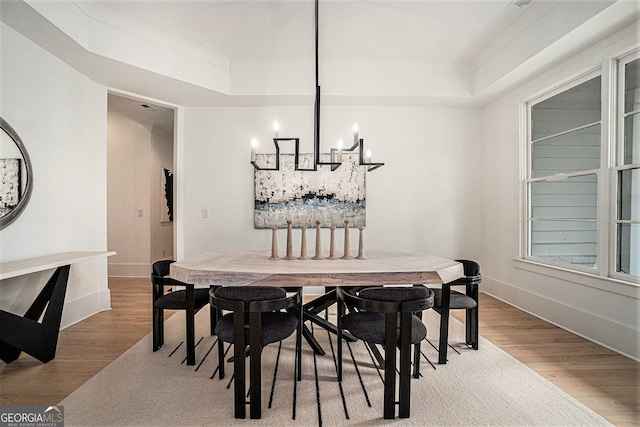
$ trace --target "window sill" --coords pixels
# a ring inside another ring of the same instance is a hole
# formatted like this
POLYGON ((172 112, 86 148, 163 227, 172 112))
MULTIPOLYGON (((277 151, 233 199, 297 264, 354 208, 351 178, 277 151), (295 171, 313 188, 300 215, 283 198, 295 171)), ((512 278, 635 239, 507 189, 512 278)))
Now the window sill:
POLYGON ((612 278, 598 276, 595 272, 594 274, 572 270, 556 266, 543 264, 535 261, 514 258, 514 268, 555 278, 598 289, 618 294, 637 299, 640 299, 640 285, 612 278))

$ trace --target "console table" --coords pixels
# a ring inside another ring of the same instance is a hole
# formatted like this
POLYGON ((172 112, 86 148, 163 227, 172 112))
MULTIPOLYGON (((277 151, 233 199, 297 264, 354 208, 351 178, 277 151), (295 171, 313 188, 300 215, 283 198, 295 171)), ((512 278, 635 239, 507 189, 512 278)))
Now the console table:
POLYGON ((0 280, 12 278, 48 270, 55 269, 54 273, 26 312, 24 316, 19 316, 0 309, 0 357, 5 363, 9 363, 17 359, 22 351, 45 363, 53 359, 55 355, 69 272, 71 264, 82 262, 115 255, 113 251, 96 251, 94 252, 70 252, 60 253, 4 263, 0 263, 0 280), (38 321, 44 312, 42 322, 38 321))

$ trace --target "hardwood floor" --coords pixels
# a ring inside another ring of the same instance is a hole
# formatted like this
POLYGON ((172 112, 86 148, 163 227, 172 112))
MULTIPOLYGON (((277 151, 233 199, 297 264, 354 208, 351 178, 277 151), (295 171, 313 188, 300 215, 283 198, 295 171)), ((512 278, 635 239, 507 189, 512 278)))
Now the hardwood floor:
MULTIPOLYGON (((640 364, 630 359, 559 328, 489 296, 481 293, 480 302, 480 334, 506 352, 615 425, 620 426, 640 426, 640 364)), ((459 310, 455 315, 460 320, 464 320, 459 310)))
POLYGON ((109 280, 112 302, 112 310, 99 313, 60 332, 56 358, 47 364, 43 364, 31 357, 23 353, 18 360, 9 364, 0 363, 0 405, 51 405, 56 404, 119 356, 151 331, 151 287, 149 279, 119 279, 109 280))
MULTIPOLYGON (((485 294, 480 295, 480 331, 481 335, 617 426, 640 426, 640 364, 538 319, 485 294)), ((96 315, 60 332, 56 359, 44 365, 24 353, 17 361, 7 365, 0 361, 0 405, 51 405, 59 402, 151 331, 151 288, 148 279, 117 279, 109 279, 112 298, 112 310, 96 315)), ((457 311, 452 314, 462 320, 463 312, 457 311)))

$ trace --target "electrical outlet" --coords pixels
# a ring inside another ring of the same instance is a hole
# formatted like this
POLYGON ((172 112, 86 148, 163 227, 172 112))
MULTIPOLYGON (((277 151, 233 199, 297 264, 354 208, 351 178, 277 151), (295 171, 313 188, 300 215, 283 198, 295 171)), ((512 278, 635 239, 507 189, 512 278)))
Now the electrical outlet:
POLYGON ((202 218, 209 218, 209 210, 207 208, 203 208, 202 211, 202 218))

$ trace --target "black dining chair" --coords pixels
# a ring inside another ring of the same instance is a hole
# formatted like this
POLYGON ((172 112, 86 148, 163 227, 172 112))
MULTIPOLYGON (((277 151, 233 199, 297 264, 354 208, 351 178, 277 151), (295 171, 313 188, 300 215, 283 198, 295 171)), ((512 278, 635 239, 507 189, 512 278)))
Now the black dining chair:
POLYGON ((465 322, 465 343, 475 350, 478 350, 478 342, 479 332, 478 321, 479 315, 478 292, 482 277, 480 271, 480 267, 477 262, 469 260, 455 260, 463 264, 464 272, 464 277, 449 283, 443 284, 441 289, 435 289, 434 310, 440 314, 440 327, 438 355, 438 364, 445 364, 447 361, 448 337, 450 310, 462 309, 466 311, 465 322), (451 289, 452 286, 465 286, 465 292, 463 293, 451 289))
POLYGON ((223 342, 232 343, 234 347, 234 418, 246 418, 246 380, 245 363, 246 347, 249 346, 250 368, 250 384, 249 393, 250 419, 261 419, 261 355, 263 347, 271 343, 282 341, 296 331, 295 380, 301 381, 302 300, 302 288, 298 288, 293 294, 288 295, 284 288, 268 286, 229 286, 210 291, 210 304, 220 311, 225 310, 231 312, 221 317, 216 325, 215 332, 219 339, 218 348, 220 379, 224 378, 224 361, 223 342), (285 310, 297 307, 294 313, 285 310))
POLYGON ((338 381, 342 382, 342 351, 343 333, 346 329, 354 336, 368 343, 381 344, 384 348, 384 382, 383 415, 385 419, 395 419, 396 391, 396 348, 399 348, 400 374, 398 400, 398 414, 400 418, 410 418, 411 345, 414 344, 414 377, 419 377, 420 342, 426 338, 427 331, 425 325, 414 313, 420 312, 433 306, 434 292, 428 288, 421 286, 413 287, 373 287, 356 291, 345 288, 337 288, 338 302, 338 335, 337 342, 338 364, 338 381), (350 307, 356 310, 346 314, 345 307, 350 307))
MULTIPOLYGON (((153 342, 153 352, 159 350, 164 344, 164 310, 184 310, 186 322, 186 349, 188 365, 195 365, 195 314, 203 307, 209 303, 209 288, 197 289, 191 284, 187 284, 168 277, 172 260, 162 260, 153 263, 152 268, 151 280, 153 289, 152 294, 153 312, 152 316, 153 342), (170 292, 165 293, 165 288, 172 288, 170 292), (181 287, 185 289, 176 289, 181 287)), ((214 309, 210 307, 210 326, 211 334, 214 335, 217 314, 214 309)))

